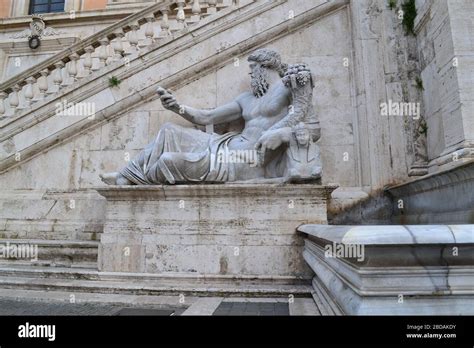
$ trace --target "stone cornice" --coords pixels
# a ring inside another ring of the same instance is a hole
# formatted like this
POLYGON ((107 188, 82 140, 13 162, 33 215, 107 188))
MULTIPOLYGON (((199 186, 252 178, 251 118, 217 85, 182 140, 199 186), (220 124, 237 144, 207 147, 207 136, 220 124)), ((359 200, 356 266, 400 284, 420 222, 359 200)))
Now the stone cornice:
POLYGON ((440 244, 474 244, 473 231, 474 225, 375 225, 347 226, 343 225, 337 226, 311 225, 304 225, 299 227, 298 231, 327 242, 332 243, 339 243, 348 245, 355 244, 370 246, 405 245, 420 245, 427 244, 431 245, 440 244))
POLYGON ((427 175, 397 186, 390 187, 386 189, 393 197, 402 197, 406 196, 434 190, 438 190, 442 187, 461 184, 463 182, 474 180, 474 159, 468 162, 451 169, 427 175))
POLYGON ((227 197, 237 195, 240 197, 271 197, 276 196, 280 197, 293 198, 311 197, 325 201, 329 199, 331 192, 338 187, 334 185, 290 184, 244 184, 227 183, 225 184, 207 184, 185 185, 143 185, 121 186, 109 186, 92 188, 109 201, 134 201, 132 200, 142 201, 162 199, 177 199, 193 197, 227 197))

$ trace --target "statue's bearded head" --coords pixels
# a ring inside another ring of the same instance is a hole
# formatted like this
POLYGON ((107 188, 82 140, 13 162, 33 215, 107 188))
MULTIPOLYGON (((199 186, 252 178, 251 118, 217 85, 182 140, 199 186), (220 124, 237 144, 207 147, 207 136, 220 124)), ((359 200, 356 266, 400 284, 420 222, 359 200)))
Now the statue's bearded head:
POLYGON ((272 50, 263 48, 264 49, 259 49, 252 53, 248 58, 249 64, 251 71, 251 87, 254 94, 257 98, 262 97, 267 92, 269 87, 268 78, 268 74, 269 70, 273 70, 279 73, 282 78, 286 69, 286 65, 282 64, 280 55, 276 52, 272 50))

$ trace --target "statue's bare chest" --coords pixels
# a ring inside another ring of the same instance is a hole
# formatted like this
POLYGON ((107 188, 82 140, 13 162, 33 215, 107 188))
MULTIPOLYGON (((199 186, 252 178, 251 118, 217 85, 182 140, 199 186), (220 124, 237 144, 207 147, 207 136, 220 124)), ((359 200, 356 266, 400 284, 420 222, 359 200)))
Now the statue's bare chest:
POLYGON ((287 114, 289 103, 287 91, 284 88, 277 86, 272 88, 263 96, 259 98, 252 95, 243 103, 243 118, 248 121, 260 117, 265 117, 272 118, 287 114))

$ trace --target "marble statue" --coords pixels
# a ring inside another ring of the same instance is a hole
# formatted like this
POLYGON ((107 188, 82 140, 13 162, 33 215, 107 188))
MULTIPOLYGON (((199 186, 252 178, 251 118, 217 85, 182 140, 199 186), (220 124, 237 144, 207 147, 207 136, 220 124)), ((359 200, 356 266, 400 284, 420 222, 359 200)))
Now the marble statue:
POLYGON ((164 107, 174 112, 194 124, 209 127, 243 118, 245 125, 241 132, 232 132, 224 134, 210 133, 169 123, 163 124, 154 141, 118 172, 101 174, 101 178, 106 184, 125 185, 211 183, 276 180, 290 181, 296 178, 319 178, 321 171, 318 145, 314 142, 320 138, 320 127, 312 103, 313 77, 305 64, 289 65, 283 64, 279 54, 272 50, 263 48, 252 53, 248 59, 251 72, 250 91, 243 93, 229 103, 211 110, 202 110, 180 104, 169 90, 159 87, 157 91, 164 107), (294 126, 301 127, 301 122, 311 135, 311 142, 298 135, 294 138, 294 126))

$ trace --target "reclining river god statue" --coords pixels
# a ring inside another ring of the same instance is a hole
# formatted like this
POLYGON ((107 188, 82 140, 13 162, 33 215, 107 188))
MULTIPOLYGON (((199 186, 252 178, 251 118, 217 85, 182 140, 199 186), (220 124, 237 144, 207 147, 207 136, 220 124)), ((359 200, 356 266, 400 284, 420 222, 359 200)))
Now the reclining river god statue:
POLYGON ((251 79, 250 84, 251 90, 240 95, 230 103, 211 110, 202 110, 179 104, 174 96, 169 90, 159 87, 157 91, 164 107, 174 112, 194 124, 212 129, 213 125, 244 119, 245 125, 242 131, 219 134, 180 126, 167 122, 161 127, 155 140, 118 172, 101 174, 101 178, 106 184, 117 185, 183 184, 196 183, 253 182, 293 182, 317 180, 321 178, 321 166, 317 142, 320 137, 320 126, 312 104, 313 78, 306 64, 287 65, 282 63, 280 56, 277 52, 264 48, 255 51, 248 57, 251 79), (308 134, 309 139, 300 140, 303 133, 308 134), (287 155, 290 148, 293 155, 287 155), (304 151, 312 153, 302 155, 304 151))

